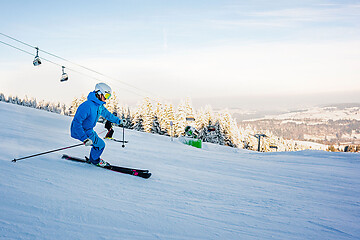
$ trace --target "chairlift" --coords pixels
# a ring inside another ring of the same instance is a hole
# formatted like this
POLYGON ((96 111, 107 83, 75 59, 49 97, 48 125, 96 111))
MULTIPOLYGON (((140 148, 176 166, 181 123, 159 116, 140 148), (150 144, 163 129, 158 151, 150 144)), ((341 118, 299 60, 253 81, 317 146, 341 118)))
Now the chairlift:
POLYGON ((257 138, 258 138, 258 151, 260 152, 261 138, 261 137, 265 138, 263 137, 269 137, 267 135, 263 134, 257 134, 253 135, 257 138))
POLYGON ((62 73, 61 80, 59 81, 63 82, 68 80, 68 76, 67 73, 64 72, 65 67, 63 65, 62 68, 62 73))
POLYGON ((215 126, 211 125, 209 125, 207 129, 209 133, 210 132, 214 132, 216 130, 215 126))
POLYGON ((34 48, 37 50, 36 55, 33 61, 33 65, 36 66, 40 65, 41 63, 41 61, 38 55, 39 48, 38 47, 34 48))

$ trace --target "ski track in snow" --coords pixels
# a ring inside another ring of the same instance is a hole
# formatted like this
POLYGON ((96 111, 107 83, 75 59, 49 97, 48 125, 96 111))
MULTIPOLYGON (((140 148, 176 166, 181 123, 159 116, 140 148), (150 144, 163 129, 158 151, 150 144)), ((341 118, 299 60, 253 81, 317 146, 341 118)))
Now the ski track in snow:
MULTIPOLYGON (((148 180, 98 168, 87 164, 67 161, 60 158, 63 153, 79 157, 87 155, 91 148, 83 146, 11 163, 12 159, 79 143, 70 137, 70 117, 6 103, 0 102, 0 150, 2 154, 0 158, 0 239, 360 239, 360 155, 356 153, 335 153, 315 151, 261 153, 204 143, 203 149, 192 148, 168 137, 126 130, 125 137, 129 142, 124 149, 116 142, 107 140, 103 158, 113 164, 128 167, 148 169, 154 174, 148 180)), ((122 139, 122 128, 115 128, 114 138, 122 139)), ((103 124, 98 124, 95 130, 99 133, 104 130, 103 124)))

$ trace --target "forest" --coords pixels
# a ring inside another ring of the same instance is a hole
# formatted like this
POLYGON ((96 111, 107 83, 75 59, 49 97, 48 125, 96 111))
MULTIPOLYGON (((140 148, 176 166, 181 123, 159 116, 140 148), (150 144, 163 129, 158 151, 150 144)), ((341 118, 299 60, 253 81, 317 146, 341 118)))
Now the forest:
MULTIPOLYGON (((239 126, 235 118, 233 118, 228 110, 215 113, 209 105, 203 107, 197 110, 192 107, 190 98, 183 99, 176 107, 173 103, 167 102, 165 103, 158 100, 151 99, 147 97, 142 100, 135 109, 119 104, 116 94, 115 92, 105 105, 110 112, 115 113, 119 117, 127 120, 126 128, 144 132, 175 137, 179 137, 185 135, 184 130, 186 126, 194 126, 199 132, 198 138, 205 142, 257 151, 258 149, 263 152, 280 151, 295 151, 308 149, 323 150, 328 150, 323 145, 300 142, 274 135, 269 129, 263 130, 259 130, 248 125, 244 126, 239 126), (258 134, 265 136, 260 139, 260 149, 259 142, 258 134)), ((23 100, 17 96, 11 96, 5 97, 4 93, 0 93, 0 101, 34 108, 69 116, 73 116, 80 104, 86 100, 86 96, 75 97, 69 107, 59 102, 55 103, 47 102, 43 100, 39 101, 35 98, 29 98, 26 96, 23 100)), ((101 123, 105 119, 99 119, 101 123)))

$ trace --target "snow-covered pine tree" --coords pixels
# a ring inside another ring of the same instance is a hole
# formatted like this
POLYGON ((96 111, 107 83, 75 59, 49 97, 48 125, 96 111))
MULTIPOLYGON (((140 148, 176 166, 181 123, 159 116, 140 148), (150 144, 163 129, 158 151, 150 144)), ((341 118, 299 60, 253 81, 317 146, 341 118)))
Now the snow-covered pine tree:
POLYGON ((44 99, 43 106, 43 110, 48 111, 50 111, 50 103, 49 102, 45 102, 45 101, 44 99))
POLYGON ((48 111, 51 112, 56 112, 56 105, 54 103, 50 103, 49 101, 48 111))
POLYGON ((170 136, 172 134, 171 129, 170 122, 172 121, 174 124, 175 120, 175 115, 174 106, 170 103, 166 104, 164 106, 163 116, 160 122, 162 130, 166 131, 166 135, 170 136))
MULTIPOLYGON (((195 112, 192 106, 191 98, 187 97, 185 100, 184 104, 184 108, 186 115, 186 117, 190 117, 191 119, 191 117, 195 118, 195 112)), ((193 124, 192 123, 193 127, 197 127, 193 124)))
POLYGON ((140 113, 140 114, 142 117, 143 123, 142 121, 143 127, 145 132, 151 132, 151 130, 153 123, 153 119, 154 115, 153 113, 152 104, 149 97, 144 98, 144 99, 142 104, 138 110, 140 113))
POLYGON ((72 101, 70 107, 69 111, 71 116, 74 116, 77 110, 77 109, 79 106, 78 104, 79 102, 78 98, 75 97, 72 101))
POLYGON ((56 106, 56 113, 61 114, 62 110, 62 107, 60 102, 58 102, 56 106))
POLYGON ((45 104, 44 100, 42 100, 38 102, 37 108, 43 110, 46 108, 44 106, 45 104))
POLYGON ((222 126, 224 134, 225 145, 233 147, 237 147, 242 148, 242 144, 240 140, 240 136, 239 132, 235 119, 234 120, 228 110, 222 113, 220 119, 221 119, 220 122, 222 126))
POLYGON ((200 111, 197 112, 195 121, 196 127, 199 130, 208 126, 209 124, 209 122, 211 122, 215 121, 214 113, 209 105, 208 105, 204 107, 206 108, 201 108, 200 111))
POLYGON ((69 110, 69 114, 72 116, 74 116, 76 112, 78 107, 79 107, 81 103, 85 102, 87 99, 83 94, 80 99, 75 97, 72 102, 69 110))
POLYGON ((133 122, 132 124, 133 117, 131 116, 131 112, 129 107, 127 110, 127 112, 125 116, 125 120, 126 118, 127 122, 125 126, 125 128, 133 129, 133 122))
POLYGON ((186 106, 184 102, 180 102, 179 106, 178 104, 177 112, 175 113, 175 117, 174 126, 173 124, 175 136, 180 136, 184 135, 184 131, 186 126, 188 125, 186 119, 188 115, 187 116, 186 110, 186 106))
POLYGON ((160 124, 158 120, 158 117, 155 115, 153 119, 153 121, 152 126, 150 131, 151 133, 163 135, 164 133, 161 129, 160 124))
POLYGON ((213 131, 209 131, 208 138, 209 142, 215 143, 221 145, 225 145, 225 139, 223 133, 223 131, 221 125, 219 121, 216 121, 216 122, 213 126, 211 122, 210 124, 212 125, 210 126, 216 129, 213 131))
POLYGON ((22 101, 17 95, 15 99, 15 104, 20 105, 22 105, 22 101))
POLYGON ((61 108, 60 114, 63 115, 69 115, 68 110, 67 112, 67 108, 65 104, 63 104, 62 103, 61 108))
POLYGON ((5 98, 4 94, 2 93, 0 93, 0 101, 4 101, 4 103, 6 99, 5 98))
POLYGON ((217 120, 214 127, 215 127, 215 135, 214 135, 217 140, 217 143, 220 145, 225 145, 225 137, 224 137, 222 128, 220 122, 217 120))
POLYGON ((249 124, 245 129, 244 136, 244 148, 251 150, 257 150, 257 139, 254 135, 256 134, 256 129, 252 129, 249 124))
POLYGON ((16 104, 16 101, 15 96, 14 98, 11 94, 8 98, 8 102, 14 104, 16 104))
POLYGON ((78 102, 79 100, 78 105, 80 105, 87 100, 87 95, 86 97, 83 93, 80 99, 78 99, 78 102))
POLYGON ((202 140, 204 142, 211 142, 209 138, 208 139, 209 131, 208 133, 208 128, 207 126, 203 126, 198 128, 197 128, 199 132, 198 138, 202 140))
POLYGON ((12 95, 9 95, 6 100, 7 103, 13 103, 12 100, 12 95))
POLYGON ((30 99, 29 100, 28 96, 25 96, 26 106, 29 107, 33 107, 33 104, 34 98, 30 99))
POLYGON ((133 128, 134 130, 144 132, 143 121, 143 119, 141 118, 137 118, 135 121, 133 128))
POLYGON ((134 129, 139 131, 143 131, 150 132, 152 125, 152 107, 149 98, 144 98, 143 102, 141 104, 138 108, 136 112, 133 120, 134 124, 134 129))
POLYGON ((36 98, 31 98, 30 103, 30 105, 29 106, 33 108, 37 108, 37 102, 36 98))
POLYGON ((160 101, 156 100, 155 104, 154 115, 153 124, 151 132, 154 133, 161 134, 159 135, 163 135, 167 132, 163 130, 161 126, 161 123, 164 117, 163 111, 164 112, 162 104, 161 105, 160 101))
POLYGON ((127 106, 119 106, 118 109, 118 116, 120 119, 124 119, 126 120, 126 124, 124 126, 125 128, 132 129, 133 127, 133 120, 131 115, 130 108, 127 106))

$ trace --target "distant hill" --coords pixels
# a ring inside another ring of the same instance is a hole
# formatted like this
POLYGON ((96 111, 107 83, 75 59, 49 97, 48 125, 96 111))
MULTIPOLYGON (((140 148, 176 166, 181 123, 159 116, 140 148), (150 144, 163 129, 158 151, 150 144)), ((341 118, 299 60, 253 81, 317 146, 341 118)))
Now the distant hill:
POLYGON ((325 144, 360 144, 360 103, 343 103, 341 104, 335 104, 304 109, 289 112, 275 115, 267 115, 260 118, 245 120, 238 122, 240 126, 244 127, 248 125, 260 130, 270 130, 276 135, 289 139, 306 140, 314 141, 325 144))
POLYGON ((326 108, 330 107, 334 107, 338 109, 342 109, 351 108, 357 107, 360 108, 360 103, 341 103, 339 104, 332 104, 320 105, 320 107, 326 108))

